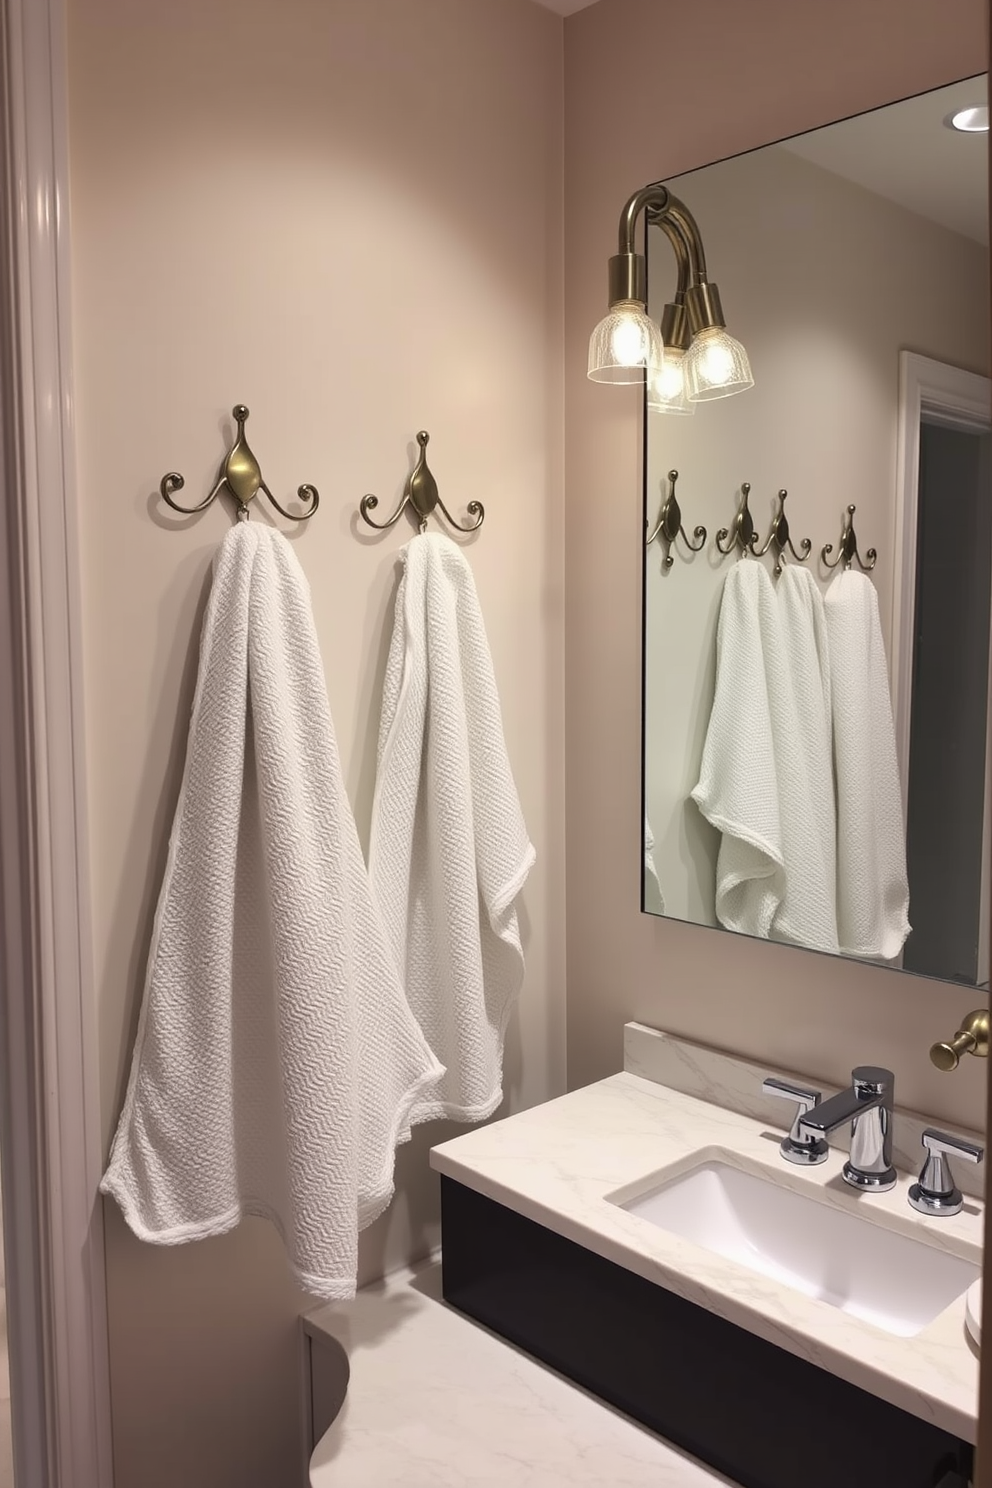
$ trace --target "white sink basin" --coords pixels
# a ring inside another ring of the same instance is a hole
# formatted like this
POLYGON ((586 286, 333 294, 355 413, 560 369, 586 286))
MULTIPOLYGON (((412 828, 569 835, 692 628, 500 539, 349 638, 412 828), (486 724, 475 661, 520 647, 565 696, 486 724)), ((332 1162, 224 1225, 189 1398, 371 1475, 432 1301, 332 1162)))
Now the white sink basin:
POLYGON ((978 1265, 767 1179, 713 1158, 633 1198, 613 1198, 621 1207, 659 1227, 897 1335, 908 1337, 920 1332, 981 1275, 978 1265))

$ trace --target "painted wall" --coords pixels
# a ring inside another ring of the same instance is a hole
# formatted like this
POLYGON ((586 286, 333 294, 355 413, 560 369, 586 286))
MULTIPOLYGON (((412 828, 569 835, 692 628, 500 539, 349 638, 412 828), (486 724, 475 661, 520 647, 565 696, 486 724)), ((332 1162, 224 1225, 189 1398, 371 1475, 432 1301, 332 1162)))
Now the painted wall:
MULTIPOLYGON (((751 483, 750 510, 763 543, 777 506, 775 492, 784 486, 793 543, 809 536, 814 546, 806 566, 824 589, 832 575, 818 560, 825 542, 837 549, 844 508, 853 501, 861 555, 876 547, 875 582, 888 657, 893 661, 893 580, 897 565, 898 354, 903 347, 974 372, 988 371, 988 252, 984 247, 811 163, 785 147, 771 147, 682 176, 673 188, 690 206, 700 225, 711 273, 720 286, 732 330, 748 348, 757 381, 744 395, 698 405, 692 417, 648 416, 648 509, 653 522, 667 493, 669 468, 681 471, 677 489, 688 531, 701 523, 709 533, 704 551, 690 561, 680 541, 672 570, 664 570, 660 544, 648 552, 646 566, 646 802, 655 841, 654 858, 669 915, 713 925, 718 836, 689 797, 696 784, 714 692, 717 622, 724 582, 735 557, 718 558, 715 533, 731 524, 744 479, 751 483)), ((658 316, 674 285, 674 261, 666 238, 651 231, 652 305, 658 316)))
MULTIPOLYGON (((231 432, 230 407, 242 400, 252 409, 248 433, 269 485, 284 502, 304 480, 320 487, 321 511, 293 540, 310 581, 345 776, 363 839, 369 819, 381 681, 400 546, 413 531, 405 522, 381 538, 355 522, 359 497, 371 490, 391 512, 425 426, 442 497, 457 516, 473 498, 486 504, 486 526, 468 549, 489 631, 510 753, 539 863, 525 890, 526 986, 507 1044, 507 1110, 539 1102, 564 1086, 563 743, 561 336, 562 19, 524 0, 212 0, 137 7, 126 0, 70 0, 70 126, 74 320, 93 919, 105 1134, 109 1145, 128 1069, 153 915, 180 776, 211 554, 233 518, 220 503, 195 520, 173 518, 156 493, 163 472, 181 469, 190 501, 209 491, 231 432)), ((107 1259, 117 1488, 265 1488, 294 1481, 303 1464, 297 1315, 311 1303, 289 1281, 275 1232, 253 1220, 226 1238, 171 1250, 139 1245, 108 1204, 107 1259)), ((362 1277, 425 1251, 438 1240, 437 1200, 425 1152, 455 1129, 433 1125, 400 1153, 397 1201, 362 1243, 362 1277)))
POLYGON ((978 1061, 967 1061, 952 1079, 929 1065, 928 1045, 952 1031, 976 995, 871 967, 778 946, 764 945, 640 913, 640 571, 643 539, 640 493, 640 420, 637 391, 593 385, 585 377, 587 334, 606 309, 606 260, 615 249, 618 211, 631 193, 643 184, 986 69, 986 0, 837 0, 828 7, 793 4, 791 0, 699 0, 691 6, 658 5, 654 0, 603 0, 565 22, 566 275, 565 350, 567 537, 566 669, 569 1083, 577 1086, 620 1066, 622 1022, 632 1017, 722 1047, 840 1082, 862 1060, 893 1065, 899 1101, 944 1119, 982 1125, 986 1071, 978 1061))

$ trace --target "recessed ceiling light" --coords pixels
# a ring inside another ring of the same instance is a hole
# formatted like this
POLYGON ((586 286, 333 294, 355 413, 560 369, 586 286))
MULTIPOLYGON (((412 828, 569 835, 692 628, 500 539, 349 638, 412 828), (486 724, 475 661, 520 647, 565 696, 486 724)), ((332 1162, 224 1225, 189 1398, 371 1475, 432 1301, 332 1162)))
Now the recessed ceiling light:
POLYGON ((975 105, 958 110, 946 117, 944 123, 947 127, 957 131, 971 133, 988 132, 989 128, 988 105, 975 105))

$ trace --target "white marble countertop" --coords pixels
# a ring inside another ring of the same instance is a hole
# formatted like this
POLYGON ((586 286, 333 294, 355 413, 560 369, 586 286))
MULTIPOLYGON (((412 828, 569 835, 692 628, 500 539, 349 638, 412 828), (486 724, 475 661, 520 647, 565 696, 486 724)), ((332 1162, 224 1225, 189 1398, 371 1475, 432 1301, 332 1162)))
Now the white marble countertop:
POLYGON ((622 1073, 491 1125, 468 1132, 433 1149, 430 1163, 439 1171, 613 1261, 967 1441, 975 1441, 978 1392, 978 1356, 966 1332, 963 1294, 916 1337, 901 1338, 665 1231, 609 1201, 607 1196, 628 1188, 649 1189, 669 1170, 685 1170, 689 1155, 715 1155, 824 1202, 873 1219, 891 1229, 981 1264, 982 1201, 968 1198, 961 1214, 949 1219, 929 1219, 910 1208, 906 1197, 911 1178, 901 1174, 896 1188, 887 1194, 860 1195, 840 1179, 845 1153, 833 1150, 823 1165, 803 1170, 781 1160, 777 1145, 783 1129, 772 1130, 765 1121, 716 1106, 631 1073, 622 1073))
POLYGON ((362 1290, 352 1302, 330 1304, 307 1316, 308 1332, 339 1341, 349 1358, 350 1380, 342 1409, 313 1452, 310 1467, 310 1488, 555 1488, 712 1488, 731 1483, 445 1305, 440 1297, 440 1266, 429 1263, 362 1290))

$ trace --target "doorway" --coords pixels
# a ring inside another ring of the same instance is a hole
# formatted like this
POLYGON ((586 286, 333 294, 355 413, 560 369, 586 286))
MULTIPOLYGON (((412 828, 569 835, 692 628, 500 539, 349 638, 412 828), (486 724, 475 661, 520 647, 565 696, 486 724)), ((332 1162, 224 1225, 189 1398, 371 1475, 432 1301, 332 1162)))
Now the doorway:
POLYGON ((990 600, 992 596, 992 433, 945 423, 924 414, 920 429, 915 594, 907 815, 907 863, 913 931, 904 951, 903 966, 907 970, 985 988, 989 987, 988 896, 985 886, 988 840, 987 809, 990 600))

